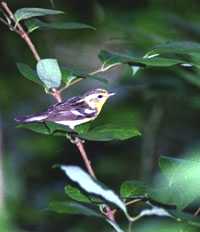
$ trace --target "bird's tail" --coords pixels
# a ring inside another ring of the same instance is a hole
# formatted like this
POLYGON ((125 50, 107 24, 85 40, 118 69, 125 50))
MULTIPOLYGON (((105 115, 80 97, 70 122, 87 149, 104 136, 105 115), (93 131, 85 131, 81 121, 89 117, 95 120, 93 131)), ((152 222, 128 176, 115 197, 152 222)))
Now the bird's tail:
POLYGON ((19 123, 25 123, 38 122, 42 122, 49 116, 45 113, 41 114, 38 114, 26 116, 20 116, 15 118, 15 121, 19 123))

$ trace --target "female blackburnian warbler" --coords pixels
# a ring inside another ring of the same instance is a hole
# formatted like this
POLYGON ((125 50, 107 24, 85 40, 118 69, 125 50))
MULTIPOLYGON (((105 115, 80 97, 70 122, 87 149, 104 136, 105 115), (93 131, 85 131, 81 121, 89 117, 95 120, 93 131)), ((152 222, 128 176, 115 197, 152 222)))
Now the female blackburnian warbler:
POLYGON ((86 92, 84 95, 80 96, 73 97, 63 102, 54 105, 49 107, 45 112, 32 115, 19 117, 15 119, 17 122, 21 123, 44 122, 52 122, 63 125, 67 126, 74 131, 74 127, 81 124, 94 120, 99 114, 104 104, 110 96, 114 95, 116 93, 110 93, 106 90, 102 89, 94 89, 94 90, 86 92))

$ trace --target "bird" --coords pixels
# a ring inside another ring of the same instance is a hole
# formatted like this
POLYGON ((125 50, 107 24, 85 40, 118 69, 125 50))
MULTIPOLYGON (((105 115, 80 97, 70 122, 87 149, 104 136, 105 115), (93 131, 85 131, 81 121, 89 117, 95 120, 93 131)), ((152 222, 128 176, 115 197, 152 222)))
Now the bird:
POLYGON ((39 122, 44 122, 42 123, 51 122, 67 126, 72 130, 74 130, 75 126, 91 121, 95 120, 100 113, 104 104, 111 96, 116 95, 112 91, 110 94, 107 90, 98 88, 86 92, 86 93, 81 96, 76 96, 62 102, 55 104, 51 106, 45 111, 41 113, 38 113, 26 116, 22 116, 15 118, 16 122, 21 124, 39 122))

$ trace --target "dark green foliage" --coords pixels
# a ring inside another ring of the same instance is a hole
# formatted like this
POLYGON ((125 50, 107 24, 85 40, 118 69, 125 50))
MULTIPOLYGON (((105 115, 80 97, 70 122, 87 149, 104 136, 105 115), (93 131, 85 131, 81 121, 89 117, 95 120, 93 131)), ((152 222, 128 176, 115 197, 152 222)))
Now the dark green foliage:
POLYGON ((23 77, 27 78, 27 79, 32 81, 39 85, 44 86, 44 85, 39 79, 37 75, 36 71, 34 71, 31 67, 26 64, 22 63, 17 63, 17 67, 20 72, 23 76, 23 77))
POLYGON ((56 211, 54 212, 60 213, 75 214, 89 216, 97 217, 101 217, 102 216, 95 211, 89 208, 88 207, 81 204, 75 202, 65 201, 63 202, 51 202, 49 205, 49 210, 56 211))
MULTIPOLYGON (((75 130, 79 135, 82 139, 93 141, 103 141, 120 140, 124 140, 129 139, 136 136, 140 136, 141 134, 138 130, 131 125, 133 124, 121 123, 121 124, 116 122, 116 124, 112 123, 100 125, 96 125, 96 122, 91 122, 93 123, 88 123, 86 126, 84 125, 77 126, 75 130)), ((45 135, 66 136, 67 131, 68 132, 73 132, 66 127, 68 126, 63 126, 55 123, 47 122, 45 123, 30 123, 22 124, 18 126, 20 128, 24 128, 29 129, 38 133, 45 134, 45 135)))
POLYGON ((95 30, 95 28, 91 26, 85 24, 74 22, 45 22, 38 19, 31 19, 26 21, 26 25, 28 29, 29 34, 30 33, 39 29, 42 30, 54 29, 61 30, 68 30, 85 29, 90 29, 95 30))
POLYGON ((165 58, 161 57, 155 57, 149 58, 147 57, 137 58, 130 55, 121 54, 108 52, 109 51, 101 51, 99 55, 99 57, 101 60, 105 65, 105 66, 114 64, 119 63, 127 64, 131 65, 135 65, 143 67, 168 67, 183 63, 183 60, 165 58))

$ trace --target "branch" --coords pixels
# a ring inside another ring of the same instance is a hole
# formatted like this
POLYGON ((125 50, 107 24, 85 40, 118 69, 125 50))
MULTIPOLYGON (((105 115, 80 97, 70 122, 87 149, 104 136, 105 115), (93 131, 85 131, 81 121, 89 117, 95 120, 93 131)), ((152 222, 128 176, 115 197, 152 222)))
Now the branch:
POLYGON ((92 168, 90 160, 89 160, 86 152, 84 148, 83 142, 80 138, 76 137, 75 136, 75 140, 73 142, 77 147, 79 151, 84 162, 89 174, 93 177, 96 178, 93 168, 92 168))
MULTIPOLYGON (((89 73, 89 76, 93 76, 99 73, 103 73, 109 70, 114 67, 121 65, 121 63, 114 63, 116 64, 112 64, 105 67, 105 64, 102 65, 101 68, 96 70, 89 73)), ((63 93, 61 92, 63 91, 68 88, 68 87, 73 85, 79 82, 85 78, 79 77, 80 78, 76 79, 69 84, 65 85, 64 87, 59 90, 59 93, 63 93)))

